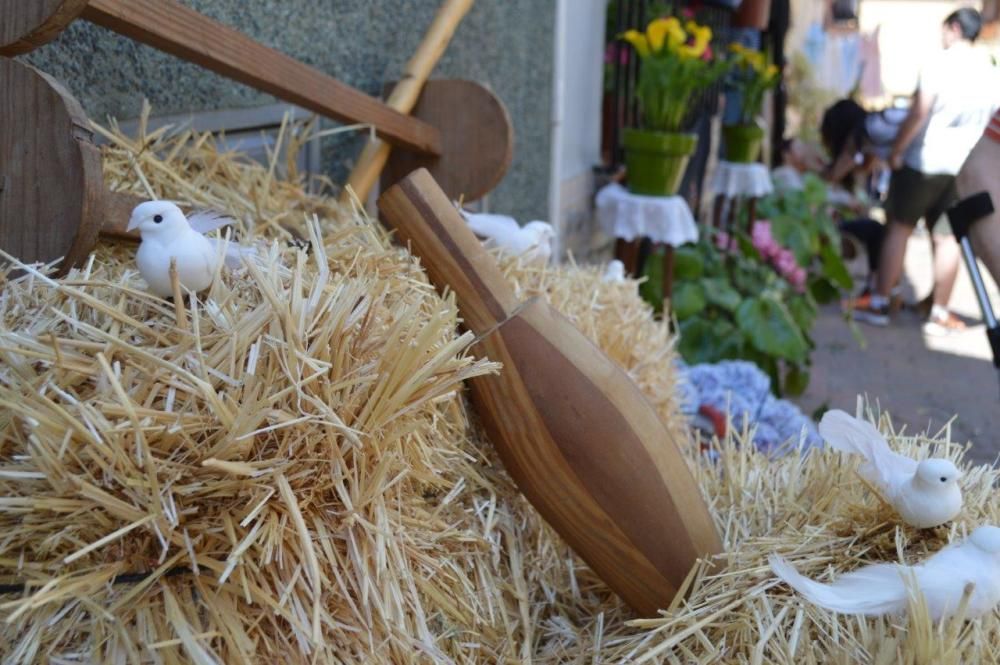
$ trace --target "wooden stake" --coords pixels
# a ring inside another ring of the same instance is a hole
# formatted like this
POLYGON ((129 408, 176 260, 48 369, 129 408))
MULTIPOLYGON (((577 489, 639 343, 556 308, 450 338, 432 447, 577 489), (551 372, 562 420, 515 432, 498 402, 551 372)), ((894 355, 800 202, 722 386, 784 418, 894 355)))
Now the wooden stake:
MULTIPOLYGON (((437 62, 443 54, 459 23, 472 6, 474 0, 446 0, 439 10, 432 24, 414 54, 406 65, 401 79, 395 86, 386 103, 389 108, 402 113, 409 113, 416 104, 423 86, 437 62)), ((388 159, 392 147, 387 142, 376 138, 366 144, 351 173, 347 183, 362 202, 366 200, 388 159)), ((350 204, 350 194, 345 186, 340 198, 342 204, 350 204)))

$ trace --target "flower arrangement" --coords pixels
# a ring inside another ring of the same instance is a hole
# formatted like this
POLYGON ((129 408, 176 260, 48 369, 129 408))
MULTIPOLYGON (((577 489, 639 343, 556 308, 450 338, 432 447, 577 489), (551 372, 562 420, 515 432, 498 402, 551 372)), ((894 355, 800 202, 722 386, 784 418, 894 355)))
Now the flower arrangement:
POLYGON ((642 114, 642 125, 647 131, 676 132, 681 130, 687 114, 689 101, 692 95, 714 83, 726 71, 726 62, 714 59, 710 45, 712 29, 689 20, 684 25, 675 17, 653 19, 643 33, 633 29, 623 33, 620 37, 630 43, 640 58, 640 69, 636 92, 642 114))
POLYGON ((756 117, 760 114, 764 96, 767 90, 777 85, 780 78, 778 68, 773 64, 768 64, 763 53, 754 49, 747 48, 737 43, 733 43, 728 47, 731 54, 731 65, 734 76, 732 82, 734 89, 740 93, 742 102, 741 115, 741 124, 753 124, 756 117))
MULTIPOLYGON (((814 176, 807 174, 803 191, 779 191, 759 200, 757 208, 767 219, 757 221, 746 231, 745 213, 729 233, 706 227, 698 243, 676 248, 674 260, 674 283, 670 309, 679 322, 680 341, 677 347, 686 363, 711 363, 738 358, 752 361, 767 373, 777 394, 795 395, 803 391, 809 382, 809 357, 813 347, 810 335, 820 304, 833 301, 853 285, 840 254, 840 235, 827 210, 825 183, 814 176)), ((662 257, 654 254, 647 263, 641 293, 654 307, 662 302, 662 257)))

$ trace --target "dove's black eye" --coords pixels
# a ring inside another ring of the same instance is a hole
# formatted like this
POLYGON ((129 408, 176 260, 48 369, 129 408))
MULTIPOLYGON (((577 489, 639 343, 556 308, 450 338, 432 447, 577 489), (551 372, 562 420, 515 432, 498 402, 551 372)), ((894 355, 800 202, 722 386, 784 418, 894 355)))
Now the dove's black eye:
POLYGON ((941 477, 940 480, 943 483, 947 481, 947 478, 945 477, 941 477))
POLYGON ((156 223, 160 223, 164 220, 163 219, 162 215, 155 215, 152 220, 156 223))

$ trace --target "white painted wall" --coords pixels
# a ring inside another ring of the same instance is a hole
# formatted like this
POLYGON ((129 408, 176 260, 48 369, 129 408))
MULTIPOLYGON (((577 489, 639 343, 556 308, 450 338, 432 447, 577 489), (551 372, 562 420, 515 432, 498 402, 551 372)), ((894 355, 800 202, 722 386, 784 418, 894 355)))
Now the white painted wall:
POLYGON ((605 16, 607 0, 557 0, 556 28, 552 115, 552 141, 549 206, 550 220, 558 231, 557 256, 561 256, 566 248, 567 233, 578 227, 589 210, 592 188, 592 167, 600 162, 601 107, 605 16))

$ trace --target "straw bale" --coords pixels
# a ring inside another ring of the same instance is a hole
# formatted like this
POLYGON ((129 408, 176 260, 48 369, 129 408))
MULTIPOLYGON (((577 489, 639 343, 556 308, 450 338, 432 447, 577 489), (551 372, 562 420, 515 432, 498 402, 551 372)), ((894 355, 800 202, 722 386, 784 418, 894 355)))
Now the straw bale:
MULTIPOLYGON (((933 627, 925 617, 880 620, 833 616, 804 603, 769 575, 765 556, 777 550, 810 575, 824 579, 874 560, 915 560, 984 521, 995 521, 992 467, 965 468, 967 507, 954 526, 925 534, 899 527, 856 475, 856 462, 822 451, 772 459, 756 451, 743 431, 715 444, 717 457, 699 455, 676 414, 672 337, 637 296, 635 282, 604 284, 596 267, 542 267, 504 259, 503 269, 520 296, 544 295, 633 376, 686 451, 727 546, 722 572, 693 571, 690 594, 655 619, 637 620, 549 528, 512 485, 463 400, 463 379, 502 368, 466 356, 469 337, 457 335, 457 308, 432 290, 417 262, 360 212, 306 191, 301 181, 218 150, 207 136, 162 131, 129 139, 112 130, 104 167, 115 188, 221 209, 237 216, 242 241, 258 240, 263 250, 244 270, 222 276, 207 295, 172 306, 144 292, 128 247, 102 245, 83 269, 55 281, 40 267, 17 279, 4 275, 0 305, 0 662, 24 662, 460 662, 878 662, 996 662, 997 616, 933 627), (308 253, 289 243, 299 237, 312 241, 308 253)), ((892 435, 896 448, 922 455, 936 451, 960 462, 963 451, 943 431, 931 437, 892 435)), ((287 127, 281 140, 301 141, 303 129, 287 127)))
MULTIPOLYGON (((114 188, 223 210, 237 217, 241 240, 261 242, 259 255, 240 271, 224 274, 206 295, 171 305, 144 292, 129 246, 102 245, 84 268, 56 280, 45 267, 30 268, 23 277, 4 276, 0 310, 0 657, 4 662, 69 661, 227 662, 495 662, 559 654, 588 640, 595 616, 620 626, 627 614, 619 601, 549 529, 516 490, 470 417, 460 392, 463 379, 500 368, 465 355, 471 336, 458 336, 456 305, 433 291, 415 259, 391 244, 382 227, 328 197, 308 195, 301 182, 278 178, 275 159, 267 168, 218 150, 206 136, 162 131, 129 139, 112 130, 105 154, 106 178, 114 188), (313 239, 308 253, 289 243, 303 237, 313 239)), ((595 278, 589 271, 548 274, 543 284, 595 278)), ((632 286, 632 316, 644 308, 632 286)), ((531 268, 511 267, 531 281, 531 268)))

